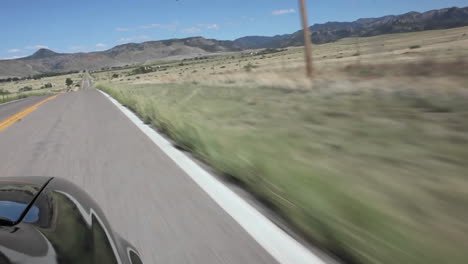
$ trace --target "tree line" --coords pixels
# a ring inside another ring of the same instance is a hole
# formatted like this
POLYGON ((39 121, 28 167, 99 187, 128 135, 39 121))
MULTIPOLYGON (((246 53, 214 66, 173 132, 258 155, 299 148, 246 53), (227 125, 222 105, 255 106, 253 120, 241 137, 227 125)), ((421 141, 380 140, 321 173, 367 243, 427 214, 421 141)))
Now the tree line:
POLYGON ((26 80, 32 80, 30 79, 38 80, 43 78, 50 77, 65 75, 79 73, 79 71, 71 71, 67 72, 63 72, 57 73, 59 72, 54 72, 42 73, 25 77, 12 77, 1 79, 0 78, 0 83, 10 82, 14 82, 26 80))

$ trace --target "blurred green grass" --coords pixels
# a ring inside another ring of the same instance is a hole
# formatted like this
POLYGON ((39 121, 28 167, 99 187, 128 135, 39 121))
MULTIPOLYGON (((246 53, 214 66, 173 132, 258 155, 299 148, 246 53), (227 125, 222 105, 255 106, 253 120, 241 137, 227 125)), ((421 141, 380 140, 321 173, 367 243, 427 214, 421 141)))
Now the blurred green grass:
POLYGON ((409 263, 413 264, 466 263, 468 253, 465 249, 468 239, 468 178, 468 108, 466 93, 444 89, 414 89, 412 82, 403 87, 384 80, 365 87, 358 83, 336 81, 330 83, 316 82, 306 89, 291 89, 277 86, 247 85, 212 86, 192 83, 180 84, 116 84, 102 83, 97 86, 137 113, 143 120, 170 136, 180 148, 190 151, 197 157, 209 163, 221 174, 237 179, 248 189, 275 209, 306 237, 349 263, 409 263))
POLYGON ((13 93, 4 95, 0 95, 0 104, 4 103, 21 99, 34 96, 38 96, 51 95, 57 92, 47 91, 40 92, 36 91, 30 91, 32 92, 13 93))

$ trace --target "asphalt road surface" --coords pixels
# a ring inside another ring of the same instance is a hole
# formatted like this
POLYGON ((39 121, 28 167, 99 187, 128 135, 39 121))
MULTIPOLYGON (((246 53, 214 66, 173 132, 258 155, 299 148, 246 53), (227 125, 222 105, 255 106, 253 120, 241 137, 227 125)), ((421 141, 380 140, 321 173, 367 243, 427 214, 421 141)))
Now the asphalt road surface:
MULTIPOLYGON (((87 89, 76 92, 61 94, 56 98, 45 103, 13 125, 0 132, 0 176, 49 176, 66 178, 85 189, 95 199, 105 212, 114 229, 138 248, 145 263, 266 263, 273 264, 277 262, 252 238, 144 134, 105 97, 94 89, 87 89)), ((0 106, 0 121, 19 110, 44 98, 31 98, 25 100, 0 106)))
POLYGON ((37 96, 33 97, 29 97, 27 98, 0 104, 0 122, 13 115, 28 107, 37 103, 48 97, 46 96, 37 96))

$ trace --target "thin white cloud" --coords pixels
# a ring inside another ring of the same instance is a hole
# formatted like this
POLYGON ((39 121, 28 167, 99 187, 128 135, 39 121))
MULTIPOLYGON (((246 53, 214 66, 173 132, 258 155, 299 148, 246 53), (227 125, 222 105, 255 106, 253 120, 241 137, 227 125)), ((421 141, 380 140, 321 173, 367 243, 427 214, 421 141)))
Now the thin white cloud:
POLYGON ((246 16, 242 16, 242 18, 241 16, 242 20, 251 22, 255 21, 255 18, 246 16))
POLYGON ((10 49, 9 48, 8 53, 17 53, 22 51, 19 49, 10 49))
POLYGON ((271 13, 274 15, 282 15, 291 13, 295 13, 296 11, 297 10, 290 8, 292 9, 288 9, 276 10, 271 13))
POLYGON ((150 39, 150 36, 146 35, 140 35, 138 36, 134 36, 130 37, 122 38, 116 41, 120 43, 127 42, 139 41, 146 40, 150 39))
POLYGON ((107 47, 107 45, 103 43, 98 43, 94 46, 97 48, 103 48, 107 47))
POLYGON ((43 48, 48 49, 48 46, 42 45, 36 45, 32 46, 28 46, 24 48, 30 50, 35 50, 43 48))
POLYGON ((19 56, 15 56, 0 58, 0 60, 11 60, 21 58, 26 56, 24 55, 17 55, 19 56))
POLYGON ((198 24, 199 27, 202 27, 208 29, 213 29, 218 30, 220 28, 218 24, 198 24))
POLYGON ((239 21, 228 21, 224 24, 231 26, 237 26, 242 25, 243 22, 239 21))
POLYGON ((125 28, 120 27, 116 28, 113 30, 123 32, 132 30, 129 28, 125 28))
POLYGON ((158 28, 162 25, 158 24, 149 24, 151 25, 146 25, 140 26, 137 28, 145 29, 158 28))
POLYGON ((201 32, 201 29, 200 28, 192 27, 190 28, 186 28, 181 30, 182 33, 189 34, 195 34, 201 32))

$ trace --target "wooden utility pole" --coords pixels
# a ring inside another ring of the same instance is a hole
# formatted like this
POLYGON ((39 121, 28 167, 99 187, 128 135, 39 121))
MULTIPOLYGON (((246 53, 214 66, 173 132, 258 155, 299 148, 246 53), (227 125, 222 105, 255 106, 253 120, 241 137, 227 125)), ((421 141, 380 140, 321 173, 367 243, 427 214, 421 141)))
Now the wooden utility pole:
POLYGON ((304 43, 305 54, 306 66, 306 71, 307 77, 312 78, 313 78, 313 70, 312 55, 311 36, 308 23, 307 12, 305 0, 299 0, 300 4, 301 13, 302 27, 303 25, 304 43))

